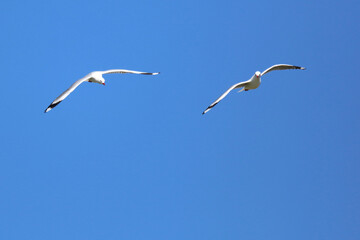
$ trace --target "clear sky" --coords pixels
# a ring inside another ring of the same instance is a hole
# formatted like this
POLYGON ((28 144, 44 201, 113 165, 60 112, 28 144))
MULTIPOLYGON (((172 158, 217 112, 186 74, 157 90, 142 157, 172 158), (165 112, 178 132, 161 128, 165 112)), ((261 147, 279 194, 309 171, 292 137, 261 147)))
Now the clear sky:
POLYGON ((347 240, 360 239, 360 170, 359 79, 360 1, 212 1, 187 0, 175 1, 69 1, 4 1, 0 2, 0 47, 2 84, 0 90, 0 239, 73 240, 114 239, 195 240, 204 239, 347 240), (207 114, 201 115, 202 111, 233 84, 248 79, 256 72, 279 62, 307 67, 306 71, 293 70, 272 72, 263 77, 263 83, 257 90, 230 94, 207 114), (156 76, 106 74, 106 85, 84 83, 48 114, 43 113, 46 107, 76 80, 92 71, 119 68, 162 73, 156 76))

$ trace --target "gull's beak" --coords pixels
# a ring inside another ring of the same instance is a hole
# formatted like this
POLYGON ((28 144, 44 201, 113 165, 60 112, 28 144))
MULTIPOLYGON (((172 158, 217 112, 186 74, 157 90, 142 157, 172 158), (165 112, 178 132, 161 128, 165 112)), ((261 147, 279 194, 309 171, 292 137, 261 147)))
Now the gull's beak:
POLYGON ((105 86, 105 83, 103 83, 101 84, 105 86))

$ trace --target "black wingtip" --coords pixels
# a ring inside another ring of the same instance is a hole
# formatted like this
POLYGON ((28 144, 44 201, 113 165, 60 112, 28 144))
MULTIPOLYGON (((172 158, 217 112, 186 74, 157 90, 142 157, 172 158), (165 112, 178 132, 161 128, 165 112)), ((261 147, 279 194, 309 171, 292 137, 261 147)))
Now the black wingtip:
POLYGON ((157 75, 161 73, 159 72, 153 73, 149 73, 148 72, 144 73, 141 74, 145 75, 157 75))
POLYGON ((203 115, 208 112, 211 108, 212 107, 208 107, 202 114, 203 115))
POLYGON ((45 113, 49 112, 51 110, 60 103, 62 102, 60 100, 59 102, 50 104, 46 109, 44 112, 45 113))
POLYGON ((295 69, 305 70, 306 68, 305 67, 295 66, 295 69))

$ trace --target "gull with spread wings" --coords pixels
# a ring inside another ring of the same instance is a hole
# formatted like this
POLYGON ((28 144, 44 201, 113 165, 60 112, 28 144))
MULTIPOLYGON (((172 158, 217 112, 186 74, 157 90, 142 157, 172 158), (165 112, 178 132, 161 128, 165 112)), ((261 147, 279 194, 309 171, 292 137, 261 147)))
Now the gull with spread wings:
POLYGON ((84 77, 78 80, 74 83, 64 92, 59 96, 49 105, 45 111, 45 113, 49 111, 59 104, 60 103, 83 82, 91 82, 98 83, 104 85, 105 85, 105 80, 102 75, 104 74, 119 73, 121 74, 124 73, 140 74, 147 75, 155 75, 159 74, 159 72, 155 73, 142 72, 129 70, 119 69, 112 69, 114 70, 100 71, 95 71, 90 73, 84 77))
POLYGON ((243 88, 238 92, 245 91, 255 89, 259 87, 261 83, 261 77, 267 73, 276 70, 297 69, 305 70, 305 68, 303 67, 296 66, 285 64, 277 64, 267 69, 263 72, 256 71, 254 75, 248 80, 243 82, 238 83, 232 86, 214 102, 201 114, 204 114, 210 110, 224 98, 231 90, 236 89, 243 88))

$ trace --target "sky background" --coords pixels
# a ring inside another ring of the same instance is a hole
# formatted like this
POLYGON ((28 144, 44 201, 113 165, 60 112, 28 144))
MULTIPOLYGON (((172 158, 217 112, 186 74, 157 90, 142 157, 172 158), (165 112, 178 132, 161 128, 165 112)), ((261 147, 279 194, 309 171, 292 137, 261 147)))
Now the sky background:
POLYGON ((85 239, 167 239, 208 239, 345 240, 360 239, 360 143, 359 106, 360 1, 205 1, 193 0, 171 1, 72 1, 4 1, 0 2, 0 55, 2 84, 0 90, 0 239, 72 240, 85 239), (156 76, 105 74, 106 86, 84 83, 59 105, 47 114, 42 113, 52 101, 75 81, 92 71, 118 68, 162 73, 156 76), (202 111, 233 84, 250 78, 257 70, 262 71, 279 62, 307 67, 306 71, 295 70, 271 72, 262 78, 262 85, 254 91, 230 94, 207 114, 201 115, 202 111))

